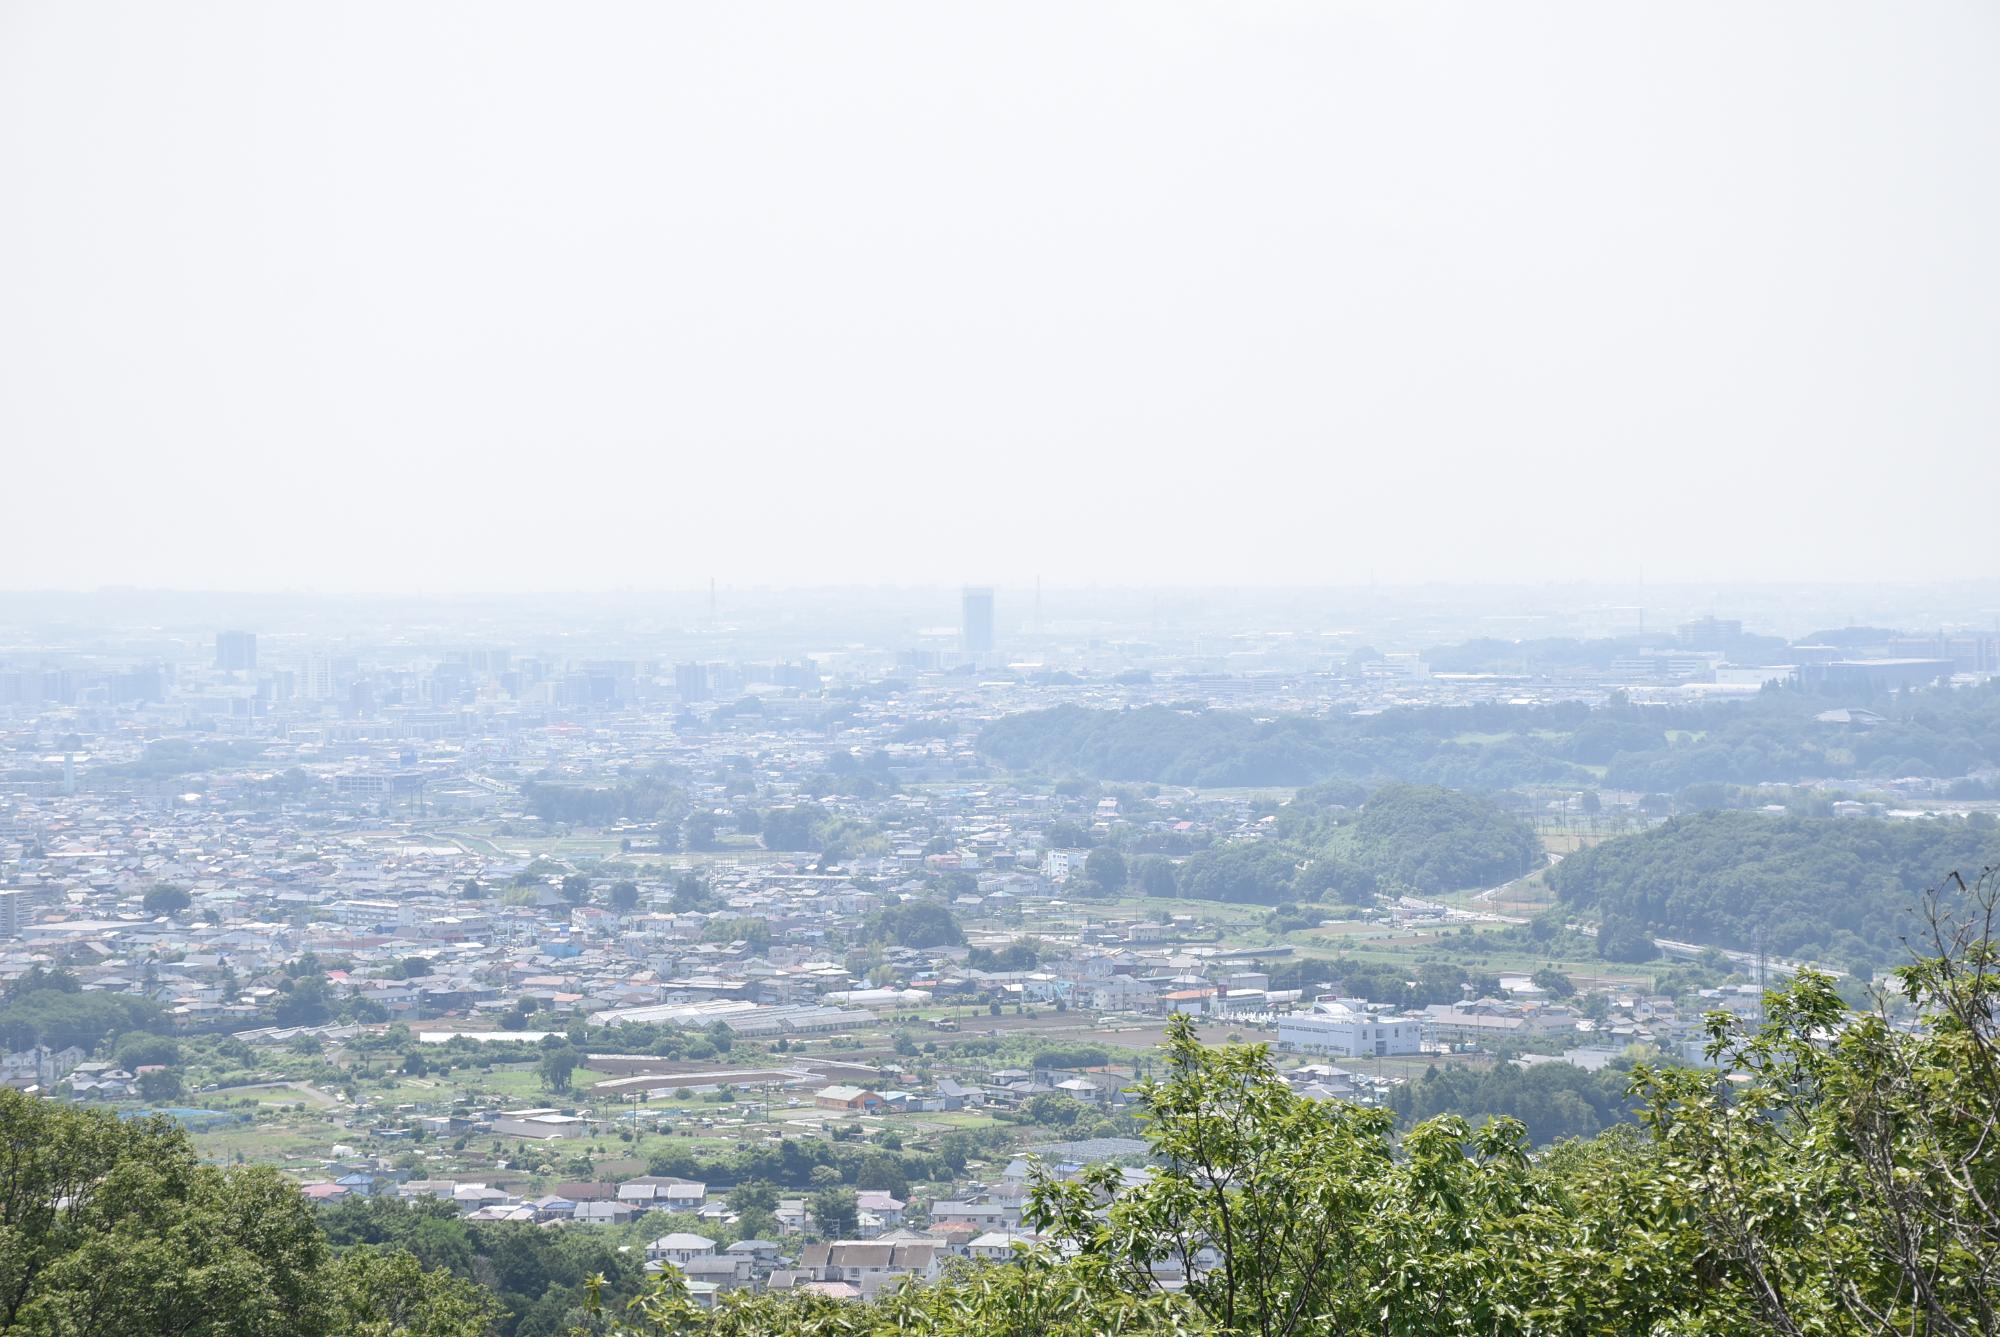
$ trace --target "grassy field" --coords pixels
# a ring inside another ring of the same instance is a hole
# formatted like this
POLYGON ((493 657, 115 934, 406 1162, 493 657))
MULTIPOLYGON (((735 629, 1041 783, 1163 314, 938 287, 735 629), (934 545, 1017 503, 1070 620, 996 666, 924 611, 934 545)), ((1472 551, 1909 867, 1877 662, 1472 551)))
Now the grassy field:
POLYGON ((222 1163, 240 1162, 292 1165, 316 1162, 329 1158, 336 1144, 359 1146, 356 1135, 323 1118, 275 1113, 258 1118, 254 1123, 194 1131, 191 1135, 197 1150, 208 1159, 222 1163))
POLYGON ((235 1108, 261 1108, 299 1104, 324 1108, 342 1104, 341 1100, 305 1083, 273 1082, 241 1086, 219 1088, 211 1092, 201 1093, 200 1098, 206 1108, 222 1109, 235 1108))

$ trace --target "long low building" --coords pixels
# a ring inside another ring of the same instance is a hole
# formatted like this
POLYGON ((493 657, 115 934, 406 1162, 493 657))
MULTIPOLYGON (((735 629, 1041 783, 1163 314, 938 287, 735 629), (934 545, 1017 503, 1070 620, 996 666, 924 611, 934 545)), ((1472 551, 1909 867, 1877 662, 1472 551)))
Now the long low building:
POLYGON ((1486 1040, 1519 1036, 1563 1035, 1575 1032, 1575 1014, 1566 1008, 1555 1006, 1531 1006, 1511 1001, 1481 999, 1459 1004, 1436 1004, 1425 1008, 1424 1021, 1430 1039, 1439 1043, 1478 1043, 1486 1040))
POLYGON ((686 1025, 698 1027, 759 1011, 758 1005, 747 1001, 718 999, 695 1002, 655 1004, 602 1010, 589 1015, 591 1025, 616 1025, 621 1023, 686 1025))
POLYGON ((825 1006, 800 1005, 761 1008, 754 1012, 725 1018, 725 1023, 734 1035, 751 1039, 760 1036, 828 1032, 872 1025, 878 1020, 873 1013, 857 1009, 825 1006))
POLYGON ((685 1088, 693 1090, 729 1087, 753 1088, 770 1086, 797 1085, 820 1080, 816 1075, 799 1069, 767 1068, 718 1071, 644 1073, 608 1079, 594 1083, 591 1090, 610 1095, 631 1095, 639 1092, 685 1088))
POLYGON ((878 1020, 873 1013, 859 1009, 810 1004, 790 1005, 762 1005, 730 1000, 660 1004, 604 1010, 589 1015, 592 1025, 605 1026, 624 1023, 676 1025, 701 1029, 720 1021, 735 1035, 748 1038, 833 1031, 873 1025, 878 1020))
POLYGON ((863 1007, 924 1006, 934 1000, 932 991, 912 988, 904 989, 876 988, 870 989, 832 991, 822 995, 827 1003, 863 1007))

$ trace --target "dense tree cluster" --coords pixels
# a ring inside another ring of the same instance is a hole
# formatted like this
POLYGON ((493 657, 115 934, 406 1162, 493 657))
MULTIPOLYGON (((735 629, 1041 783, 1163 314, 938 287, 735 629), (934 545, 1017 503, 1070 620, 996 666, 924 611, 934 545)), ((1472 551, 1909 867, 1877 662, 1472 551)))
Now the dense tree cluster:
POLYGON ((82 1337, 109 1332, 181 1337, 475 1337, 494 1332, 499 1307, 485 1290, 463 1277, 425 1271, 407 1251, 362 1249, 337 1257, 296 1186, 269 1168, 220 1168, 200 1163, 184 1131, 165 1118, 128 1120, 0 1089, 0 1336, 82 1337))
POLYGON ((41 1044, 57 1050, 73 1045, 88 1051, 95 1050, 106 1037, 133 1030, 151 1030, 164 1024, 164 1011, 150 999, 134 995, 82 991, 76 979, 64 970, 49 971, 36 967, 16 981, 0 999, 0 1049, 15 1051, 41 1044))
POLYGON ((97 777, 129 779, 163 779, 210 772, 239 770, 254 765, 265 750, 266 743, 255 740, 202 740, 178 738, 166 738, 147 741, 138 759, 94 767, 92 773, 97 777))
MULTIPOLYGON (((1501 992, 1497 975, 1475 974, 1449 962, 1425 962, 1414 968, 1383 963, 1352 962, 1338 966, 1338 992, 1402 1011, 1411 1011, 1434 1005, 1453 1004, 1470 997, 1491 997, 1501 992)), ((1332 969, 1327 963, 1301 964, 1306 970, 1325 972, 1332 969)))
POLYGON ((829 816, 823 807, 815 803, 802 803, 794 806, 774 809, 762 814, 761 839, 765 848, 776 851, 807 851, 819 848, 821 839, 820 827, 829 816))
POLYGON ((552 1231, 524 1223, 464 1221, 450 1204, 433 1201, 405 1203, 392 1197, 349 1200, 322 1210, 317 1219, 328 1241, 339 1250, 364 1249, 412 1259, 432 1279, 457 1279, 490 1295, 499 1313, 483 1331, 498 1337, 565 1337, 582 1318, 592 1291, 603 1301, 621 1305, 642 1291, 645 1283, 640 1257, 620 1249, 617 1237, 593 1230, 552 1231))
POLYGON ((1368 868, 1377 881, 1410 887, 1420 891, 1442 891, 1495 884, 1533 871, 1543 857, 1540 844, 1529 824, 1483 797, 1436 787, 1388 786, 1370 796, 1354 825, 1355 861, 1368 868))
POLYGON ((191 901, 190 894, 183 888, 169 884, 157 884, 146 892, 142 898, 142 906, 147 914, 156 916, 176 914, 189 908, 191 901))
POLYGON ((2000 861, 2000 830, 1961 822, 1777 817, 1748 812, 1710 812, 1691 815, 1575 853, 1547 873, 1548 881, 1566 906, 1600 917, 1600 950, 1611 959, 1630 959, 1629 937, 1649 934, 1748 951, 1761 941, 1770 952, 1864 969, 1905 957, 1904 939, 1921 925, 1916 913, 1925 887, 1909 870, 1942 867, 1978 868, 2000 861))
POLYGON ((1883 723, 1860 729, 1820 722, 1814 717, 1831 702, 1790 693, 1768 693, 1755 702, 1711 706, 1673 728, 1690 730, 1667 748, 1622 752, 1611 760, 1604 782, 1616 788, 1672 793, 1705 781, 1749 785, 1807 779, 1921 776, 1951 778, 2000 763, 2000 679, 1975 687, 1900 693, 1866 703, 1885 717, 1883 723))
POLYGON ((1105 1066, 1111 1062, 1110 1052, 1100 1045, 1054 1045, 1043 1047, 1036 1051, 1032 1060, 1034 1068, 1041 1071, 1058 1070, 1078 1070, 1105 1066))
POLYGON ((1531 1142, 1544 1146, 1565 1138, 1589 1137, 1635 1116, 1638 1104, 1630 1097, 1631 1065, 1625 1062, 1593 1073, 1564 1062, 1550 1061, 1529 1066, 1504 1062, 1482 1072, 1461 1064, 1432 1069, 1417 1080, 1394 1090, 1390 1106, 1407 1121, 1420 1122, 1449 1113, 1465 1117, 1476 1126, 1498 1117, 1519 1121, 1531 1142))
POLYGON ((864 939, 896 946, 920 948, 963 945, 965 941, 963 929, 947 906, 934 901, 909 901, 888 906, 869 917, 864 928, 864 939))
POLYGON ((678 822, 688 815, 688 802, 685 792, 672 775, 655 771, 607 785, 584 785, 531 780, 522 785, 522 794, 534 816, 545 822, 584 826, 605 826, 621 821, 652 822, 678 822))
POLYGON ((1101 846, 1091 850, 1085 861, 1084 874, 1087 881, 1098 889, 1108 893, 1119 891, 1127 884, 1130 875, 1127 861, 1118 850, 1109 846, 1101 846))
POLYGON ((792 1190, 822 1187, 830 1183, 864 1187, 948 1180, 963 1169, 968 1160, 1011 1146, 1012 1138, 1005 1129, 948 1132, 927 1147, 890 1149, 829 1140, 793 1138, 719 1153, 679 1144, 651 1157, 649 1173, 694 1179, 713 1186, 764 1184, 792 1190))
POLYGON ((1015 941, 1000 949, 975 947, 970 950, 966 964, 971 969, 992 972, 1004 972, 1033 970, 1040 962, 1040 948, 1034 939, 1024 938, 1015 941))
POLYGON ((1229 902, 1276 905, 1331 900, 1363 905, 1380 889, 1430 893, 1487 886, 1532 871, 1541 861, 1541 846, 1530 825, 1486 797, 1429 786, 1388 785, 1375 791, 1357 811, 1336 803, 1315 803, 1325 789, 1303 790, 1280 814, 1273 839, 1227 845, 1194 855, 1174 868, 1172 888, 1141 873, 1147 892, 1229 902))
POLYGON ((1271 841, 1229 845, 1194 856, 1178 867, 1173 894, 1196 899, 1257 904, 1275 904, 1296 899, 1294 885, 1303 855, 1296 848, 1271 841))
POLYGON ((1474 719, 1468 710, 1453 718, 1434 718, 1434 711, 1394 711, 1367 717, 1328 719, 1288 716, 1266 721, 1233 712, 1152 706, 1117 712, 1071 706, 1003 717, 984 728, 977 744, 985 754, 1016 770, 1204 786, 1304 785, 1330 777, 1434 783, 1474 789, 1502 788, 1529 782, 1584 782, 1590 776, 1560 757, 1543 756, 1527 745, 1455 741, 1460 734, 1516 725, 1515 719, 1474 719))

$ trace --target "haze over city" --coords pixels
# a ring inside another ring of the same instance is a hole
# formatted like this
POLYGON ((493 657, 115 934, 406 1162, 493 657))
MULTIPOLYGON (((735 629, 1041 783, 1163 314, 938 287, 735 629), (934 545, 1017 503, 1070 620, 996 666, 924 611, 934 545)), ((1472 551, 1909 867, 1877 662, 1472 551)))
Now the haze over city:
POLYGON ((1994 10, 1977 5, 1420 5, 722 6, 597 5, 558 20, 542 6, 13 4, 0 11, 0 432, 11 515, 0 531, 0 586, 400 592, 883 584, 1353 585, 1421 581, 1902 581, 2000 574, 1964 503, 2000 485, 2000 294, 1994 10))

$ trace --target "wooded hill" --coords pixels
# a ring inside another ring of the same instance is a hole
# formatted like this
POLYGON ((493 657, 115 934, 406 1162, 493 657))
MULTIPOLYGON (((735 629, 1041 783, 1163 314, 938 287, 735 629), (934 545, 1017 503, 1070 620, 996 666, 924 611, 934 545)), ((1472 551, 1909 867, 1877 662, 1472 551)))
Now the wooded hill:
POLYGON ((1983 821, 1778 817, 1752 812, 1722 811, 1688 815, 1571 855, 1549 871, 1546 878, 1566 907, 1600 919, 1600 946, 1625 938, 1633 931, 1728 948, 1752 950, 1759 934, 1768 952, 1864 970, 1906 958, 1905 939, 1922 927, 1916 909, 1931 878, 1916 870, 1959 870, 1969 879, 2000 859, 2000 825, 1983 821))
POLYGON ((1358 809, 1318 802, 1313 790, 1304 790, 1280 814, 1270 839, 1227 845, 1192 856, 1173 870, 1170 881, 1154 885, 1146 875, 1150 865, 1142 863, 1139 881, 1154 894, 1256 904, 1331 900, 1365 904, 1377 893, 1432 893, 1486 887, 1530 871, 1541 865, 1541 846, 1531 827, 1486 797, 1429 786, 1389 785, 1369 795, 1358 809))

